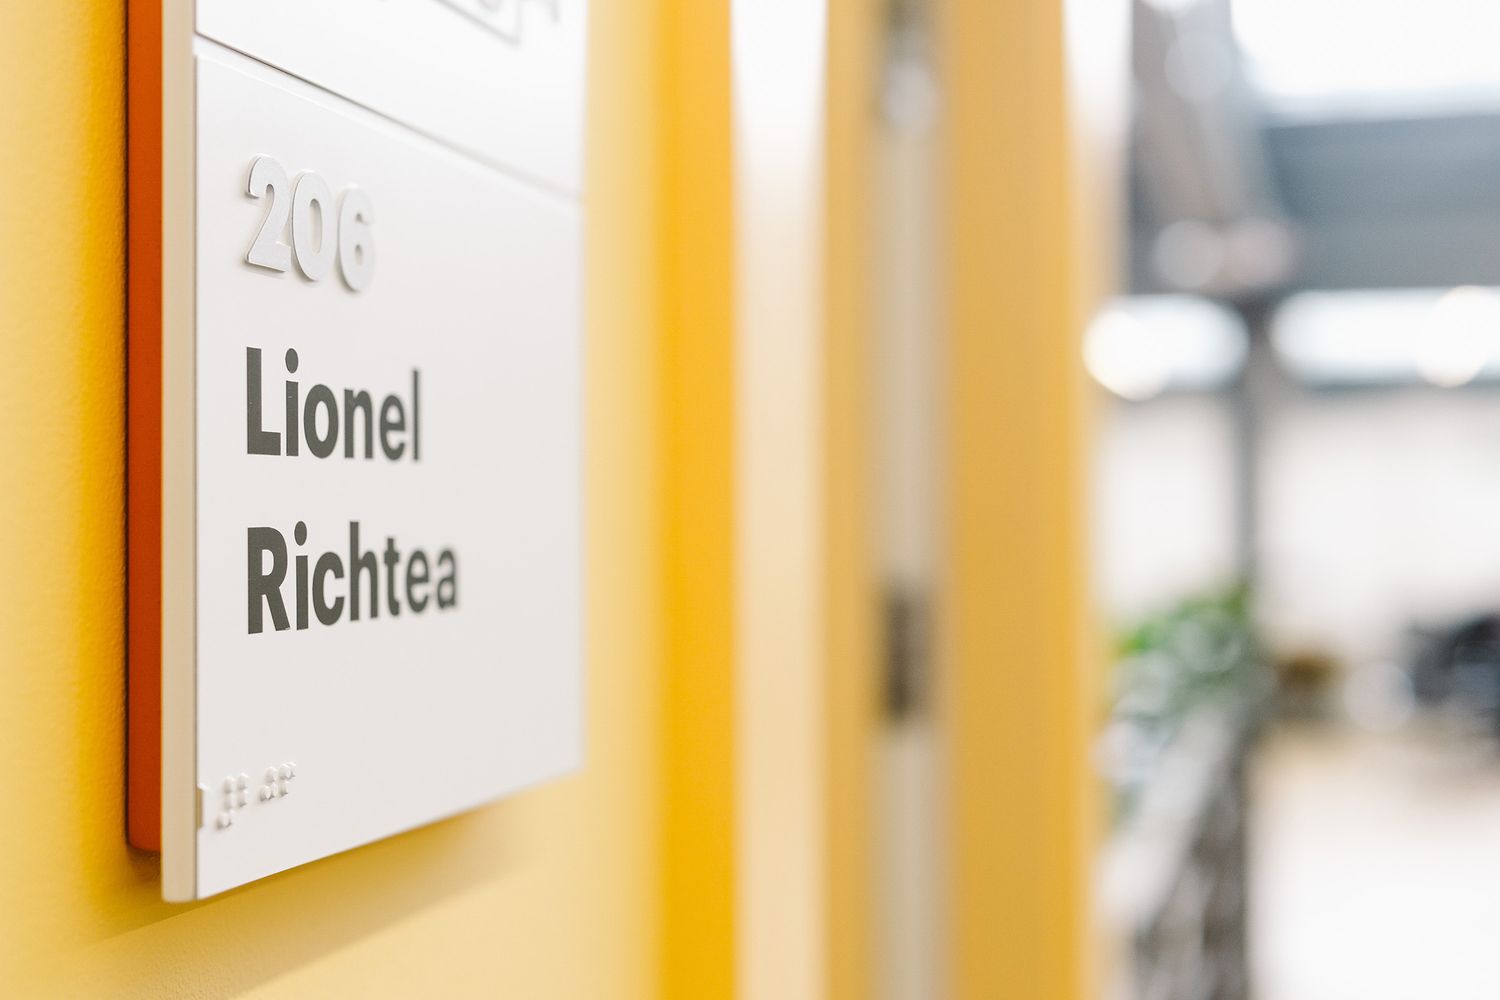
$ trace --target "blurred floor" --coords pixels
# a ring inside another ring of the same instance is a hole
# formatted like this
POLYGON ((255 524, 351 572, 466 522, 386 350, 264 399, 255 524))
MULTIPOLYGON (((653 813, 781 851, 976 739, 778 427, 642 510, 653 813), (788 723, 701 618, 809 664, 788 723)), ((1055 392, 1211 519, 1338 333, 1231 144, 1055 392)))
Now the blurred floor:
POLYGON ((1285 724, 1270 729, 1256 764, 1251 858, 1252 952, 1259 1000, 1459 1000, 1500 997, 1500 972, 1495 963, 1496 937, 1500 927, 1500 757, 1486 741, 1443 719, 1423 719, 1392 735, 1374 735, 1338 725, 1285 724))

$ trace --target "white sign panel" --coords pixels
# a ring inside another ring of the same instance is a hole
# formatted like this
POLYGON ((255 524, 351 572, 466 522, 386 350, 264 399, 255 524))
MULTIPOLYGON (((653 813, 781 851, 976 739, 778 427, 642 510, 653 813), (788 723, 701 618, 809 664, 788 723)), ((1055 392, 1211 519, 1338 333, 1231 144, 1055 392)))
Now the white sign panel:
MULTIPOLYGON (((160 670, 160 732, 150 735, 149 708, 132 699, 132 811, 160 807, 159 845, 150 843, 150 818, 132 814, 132 838, 163 850, 164 895, 173 900, 203 897, 466 809, 578 767, 582 758, 581 154, 585 13, 581 0, 327 0, 197 1, 195 32, 175 23, 169 1, 161 35, 160 369, 153 372, 139 311, 132 310, 132 393, 161 386, 160 465, 133 436, 132 461, 160 479, 160 575, 132 556, 132 684, 149 690, 148 670, 160 670), (135 588, 159 587, 159 663, 140 663, 152 640, 135 588), (159 787, 151 789, 150 738, 160 739, 159 787)), ((152 482, 132 481, 132 520, 146 511, 152 482)), ((133 228, 132 255, 151 252, 133 228)))

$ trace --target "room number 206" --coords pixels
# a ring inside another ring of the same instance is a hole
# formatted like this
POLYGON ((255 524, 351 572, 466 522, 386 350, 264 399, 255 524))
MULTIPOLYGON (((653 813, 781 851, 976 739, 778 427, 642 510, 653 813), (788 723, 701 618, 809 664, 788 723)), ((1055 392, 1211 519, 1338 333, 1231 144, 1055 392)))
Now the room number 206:
POLYGON ((265 213, 245 259, 251 264, 280 272, 290 271, 293 261, 308 279, 319 282, 331 272, 336 257, 344 282, 355 292, 367 287, 373 273, 375 257, 371 226, 373 212, 369 194, 355 186, 343 190, 337 211, 336 225, 331 225, 334 197, 326 181, 313 171, 303 171, 293 181, 280 163, 269 156, 256 156, 250 167, 247 188, 249 196, 267 201, 265 213), (282 241, 290 222, 290 245, 282 241))

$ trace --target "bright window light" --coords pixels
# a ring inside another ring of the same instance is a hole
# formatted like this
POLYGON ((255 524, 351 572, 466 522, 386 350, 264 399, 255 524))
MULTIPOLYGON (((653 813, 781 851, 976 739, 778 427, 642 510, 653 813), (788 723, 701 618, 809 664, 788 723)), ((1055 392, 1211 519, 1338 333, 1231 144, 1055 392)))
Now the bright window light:
POLYGON ((1483 0, 1232 0, 1234 31, 1247 59, 1252 77, 1272 99, 1286 105, 1375 102, 1388 107, 1393 100, 1417 104, 1494 102, 1500 99, 1500 59, 1496 55, 1496 41, 1500 36, 1500 3, 1483 0))
POLYGON ((1235 377, 1243 365, 1247 347, 1246 337, 1242 322, 1232 312, 1206 299, 1188 295, 1163 295, 1118 298, 1101 310, 1085 334, 1084 363, 1092 378, 1110 391, 1126 400, 1143 401, 1168 390, 1210 389, 1225 385, 1235 377))
POLYGON ((1432 309, 1422 330, 1416 348, 1415 362, 1419 375, 1431 384, 1442 387, 1457 387, 1474 380, 1490 362, 1500 356, 1500 297, 1490 290, 1463 286, 1445 294, 1432 309))
POLYGON ((1293 297, 1278 311, 1273 324, 1273 344, 1291 372, 1300 379, 1314 385, 1354 385, 1424 381, 1440 387, 1456 387, 1476 380, 1500 377, 1500 294, 1490 289, 1465 287, 1446 291, 1431 289, 1301 294, 1293 297))

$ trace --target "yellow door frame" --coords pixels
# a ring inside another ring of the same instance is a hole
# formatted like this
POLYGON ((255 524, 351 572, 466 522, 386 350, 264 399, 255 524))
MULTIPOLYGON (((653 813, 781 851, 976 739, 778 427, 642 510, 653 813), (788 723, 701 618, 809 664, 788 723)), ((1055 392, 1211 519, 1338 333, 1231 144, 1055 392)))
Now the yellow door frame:
POLYGON ((873 751, 880 712, 880 589, 875 577, 873 341, 871 266, 873 160, 884 5, 866 0, 828 0, 825 165, 823 376, 824 491, 822 521, 825 690, 825 819, 826 853, 823 938, 826 949, 824 995, 830 1000, 864 1000, 875 996, 873 938, 875 909, 873 751))
POLYGON ((733 217, 729 0, 662 0, 658 23, 659 110, 660 366, 660 450, 662 469, 659 511, 663 577, 662 884, 663 997, 684 1000, 735 995, 735 764, 734 675, 735 613, 733 217))
POLYGON ((1077 1000, 1092 995, 1090 889, 1097 793, 1088 758, 1099 692, 1087 607, 1085 492, 1086 392, 1080 361, 1080 330, 1109 269, 1124 49, 1123 5, 1114 0, 956 0, 938 5, 938 55, 945 96, 944 156, 946 337, 941 349, 943 445, 938 633, 938 695, 946 783, 946 973, 950 995, 958 999, 1077 1000))
POLYGON ((754 996, 785 983, 790 962, 802 966, 795 980, 811 997, 850 998, 869 996, 869 745, 876 714, 875 606, 866 511, 869 475, 864 267, 865 172, 879 6, 852 0, 829 0, 821 164, 814 171, 809 226, 822 232, 822 248, 810 262, 809 295, 789 304, 807 337, 792 345, 807 380, 793 434, 812 442, 799 456, 804 476, 801 508, 786 509, 767 463, 746 463, 746 442, 776 439, 762 403, 786 384, 750 379, 736 281, 744 261, 736 206, 747 179, 736 171, 729 0, 662 0, 656 25, 659 101, 660 419, 663 670, 661 883, 663 996, 688 998, 754 996), (816 794, 793 803, 762 801, 753 773, 766 747, 747 672, 783 654, 800 657, 812 676, 787 678, 770 698, 811 696, 813 709, 794 761, 816 794), (796 560, 763 562, 745 546, 749 523, 809 542, 796 560), (797 885, 751 887, 746 872, 786 848, 802 859, 797 885), (809 594, 809 630, 785 632, 778 591, 809 594), (798 912, 799 939, 757 908, 781 892, 798 912), (747 617, 762 624, 761 643, 747 643, 747 617), (760 810, 746 836, 747 808, 760 810))

